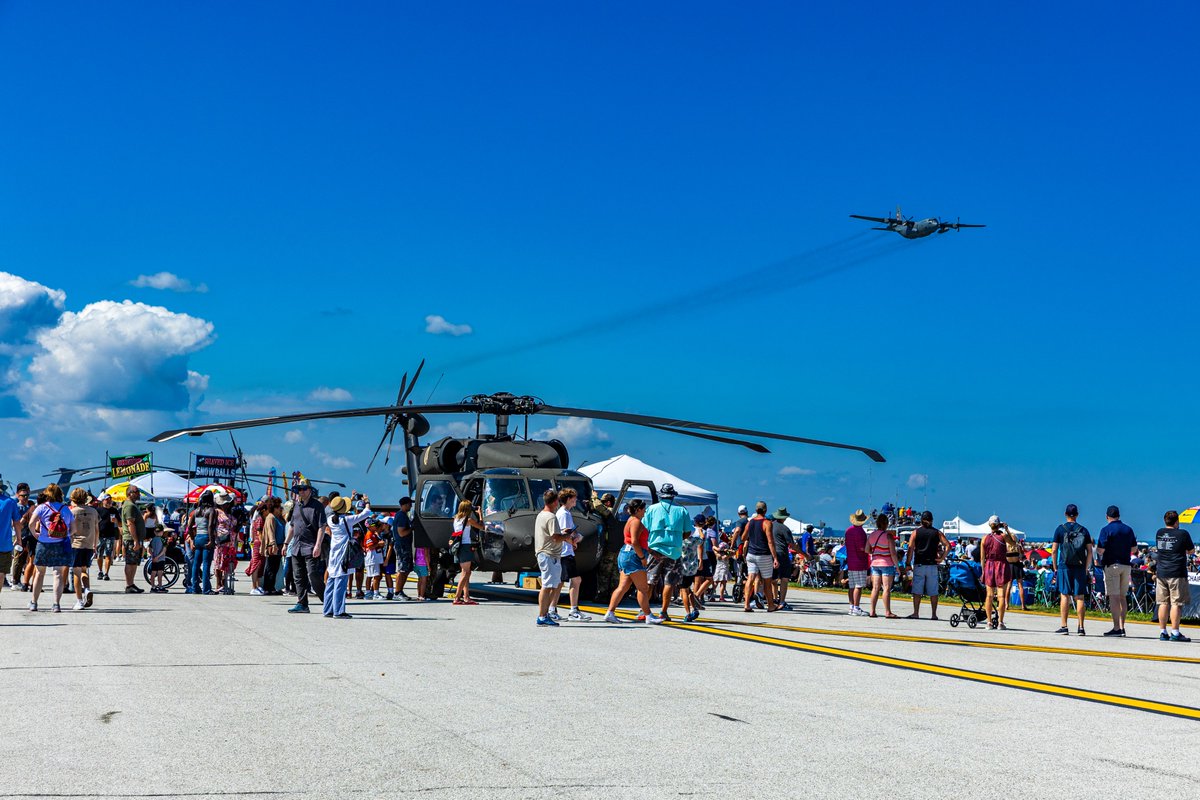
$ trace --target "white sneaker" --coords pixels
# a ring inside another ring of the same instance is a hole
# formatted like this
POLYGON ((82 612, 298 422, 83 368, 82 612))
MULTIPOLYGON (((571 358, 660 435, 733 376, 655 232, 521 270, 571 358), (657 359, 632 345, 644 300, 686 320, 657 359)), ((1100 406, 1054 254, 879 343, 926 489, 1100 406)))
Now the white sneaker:
POLYGON ((75 611, 80 611, 85 609, 85 605, 84 605, 83 601, 78 601, 74 604, 73 609, 75 611))
POLYGON ((853 606, 851 606, 848 611, 848 615, 851 616, 857 616, 857 608, 853 606))
POLYGON ((551 610, 547 616, 550 619, 556 622, 561 621, 561 617, 558 614, 556 610, 551 610))
POLYGON ((567 617, 569 621, 588 622, 592 621, 591 617, 582 613, 577 610, 572 610, 567 617))
POLYGON ((28 606, 28 611, 32 612, 36 612, 38 610, 37 603, 31 601, 28 606))
POLYGON ((645 620, 645 623, 649 625, 656 625, 663 624, 664 620, 662 617, 654 614, 648 615, 645 620))
POLYGON ((265 595, 265 591, 260 588, 255 589, 251 590, 250 595, 255 596, 261 596, 265 595))
POLYGON ((613 613, 609 612, 604 616, 603 621, 610 624, 621 624, 621 620, 613 613))

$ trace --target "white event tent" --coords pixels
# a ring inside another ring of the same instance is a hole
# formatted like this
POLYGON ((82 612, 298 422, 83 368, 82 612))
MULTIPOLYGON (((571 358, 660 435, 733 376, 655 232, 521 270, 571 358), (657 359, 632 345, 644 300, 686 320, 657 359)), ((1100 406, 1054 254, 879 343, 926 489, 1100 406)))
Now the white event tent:
MULTIPOLYGON (((623 454, 603 461, 578 467, 578 471, 586 475, 592 480, 595 491, 599 494, 607 492, 618 495, 625 480, 648 480, 658 487, 665 483, 672 483, 678 493, 677 502, 682 505, 717 507, 718 495, 658 468, 651 466, 629 455, 623 454)), ((649 500, 649 495, 643 487, 631 487, 625 499, 638 498, 649 500)))
MULTIPOLYGON (((976 525, 967 522, 957 515, 954 519, 941 522, 941 531, 948 537, 960 536, 973 537, 981 537, 986 535, 991 531, 990 526, 986 523, 976 525)), ((1009 531, 1019 538, 1024 537, 1024 533, 1010 526, 1009 531)))
POLYGON ((183 499, 198 485, 175 473, 164 470, 157 470, 152 473, 140 476, 129 482, 136 487, 158 499, 183 499))

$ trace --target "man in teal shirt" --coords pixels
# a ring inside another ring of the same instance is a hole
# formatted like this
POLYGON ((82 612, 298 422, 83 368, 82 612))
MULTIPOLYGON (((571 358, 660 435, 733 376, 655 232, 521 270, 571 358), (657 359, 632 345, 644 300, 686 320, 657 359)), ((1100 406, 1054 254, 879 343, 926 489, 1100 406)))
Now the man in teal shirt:
POLYGON ((662 604, 661 621, 670 621, 668 611, 674 592, 682 584, 682 575, 679 560, 682 555, 683 538, 692 528, 691 519, 686 510, 675 502, 677 492, 672 484, 666 483, 658 490, 660 501, 648 507, 642 521, 648 532, 649 559, 647 565, 647 578, 651 589, 662 583, 662 604))

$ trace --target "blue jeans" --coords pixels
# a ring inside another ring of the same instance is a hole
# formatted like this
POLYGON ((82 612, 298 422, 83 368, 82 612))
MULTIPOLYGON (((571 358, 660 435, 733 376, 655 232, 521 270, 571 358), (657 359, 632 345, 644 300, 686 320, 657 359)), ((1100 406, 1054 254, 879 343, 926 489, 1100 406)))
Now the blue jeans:
POLYGON ((336 616, 345 613, 345 601, 350 575, 348 574, 335 577, 330 577, 324 591, 323 608, 323 614, 336 616))
POLYGON ((190 581, 189 588, 193 593, 200 594, 212 591, 210 574, 213 555, 213 550, 206 546, 208 542, 208 535, 196 536, 198 546, 193 549, 190 566, 190 581))

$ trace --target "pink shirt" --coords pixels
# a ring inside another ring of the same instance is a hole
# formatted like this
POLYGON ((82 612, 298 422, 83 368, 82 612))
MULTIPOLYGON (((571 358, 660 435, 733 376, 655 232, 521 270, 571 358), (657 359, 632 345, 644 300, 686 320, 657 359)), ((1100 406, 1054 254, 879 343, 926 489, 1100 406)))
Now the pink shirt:
POLYGON ((870 567, 892 567, 896 566, 891 556, 890 544, 891 534, 887 531, 878 531, 871 534, 868 545, 871 551, 870 567))

